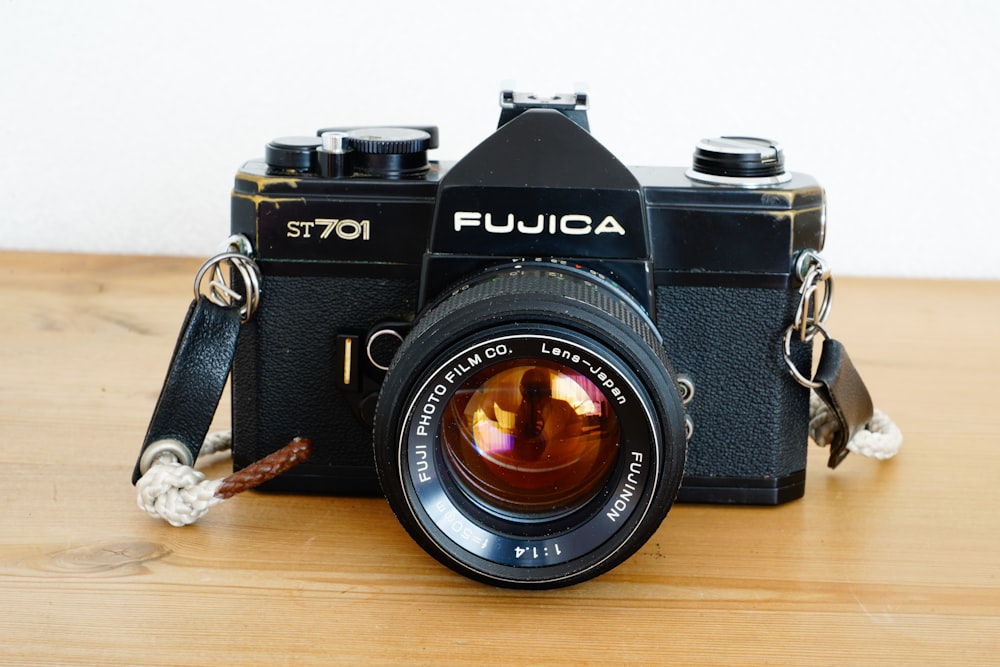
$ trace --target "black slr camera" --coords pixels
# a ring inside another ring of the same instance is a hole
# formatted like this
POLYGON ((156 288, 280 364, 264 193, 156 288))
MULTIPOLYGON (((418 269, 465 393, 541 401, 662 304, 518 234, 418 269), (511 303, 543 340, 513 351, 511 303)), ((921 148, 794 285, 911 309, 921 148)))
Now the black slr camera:
MULTIPOLYGON (((238 171, 232 196, 232 232, 248 238, 264 279, 260 307, 241 332, 233 369, 233 440, 235 465, 243 468, 300 435, 314 441, 313 459, 268 484, 272 490, 334 494, 384 494, 405 528, 422 547, 446 565, 472 578, 505 587, 542 588, 572 584, 606 572, 640 548, 657 529, 674 501, 779 504, 804 494, 809 394, 787 371, 781 336, 793 320, 798 302, 796 260, 801 251, 821 249, 824 236, 824 193, 813 177, 786 172, 778 144, 747 137, 707 139, 697 145, 691 167, 626 167, 589 133, 586 95, 576 94, 547 98, 504 91, 498 130, 453 165, 427 160, 438 143, 437 127, 326 128, 313 137, 278 138, 238 171)), ((809 345, 794 343, 791 355, 802 369, 812 363, 809 345)))

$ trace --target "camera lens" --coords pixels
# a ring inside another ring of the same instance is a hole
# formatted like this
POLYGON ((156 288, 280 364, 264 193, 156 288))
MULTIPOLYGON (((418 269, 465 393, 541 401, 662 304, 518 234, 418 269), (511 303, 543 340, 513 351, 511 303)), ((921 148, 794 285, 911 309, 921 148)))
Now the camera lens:
POLYGON ((581 373, 560 364, 543 360, 513 360, 491 366, 471 376, 452 396, 444 410, 441 429, 441 445, 446 465, 463 491, 486 511, 526 520, 549 520, 574 511, 593 498, 604 486, 617 461, 620 430, 616 412, 599 387, 581 373))
POLYGON ((420 316, 403 342, 382 384, 374 422, 374 455, 384 494, 403 526, 428 553, 460 573, 501 587, 548 588, 584 581, 616 566, 641 547, 658 528, 679 489, 686 451, 684 411, 675 380, 655 326, 633 297, 601 276, 556 262, 538 262, 491 269, 438 300, 420 316))

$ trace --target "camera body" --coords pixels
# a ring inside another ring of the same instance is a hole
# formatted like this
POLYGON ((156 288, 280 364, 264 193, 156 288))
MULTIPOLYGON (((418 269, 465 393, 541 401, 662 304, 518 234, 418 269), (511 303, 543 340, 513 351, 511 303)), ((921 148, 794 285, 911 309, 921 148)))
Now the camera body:
MULTIPOLYGON (((757 138, 720 138, 699 142, 692 167, 626 167, 589 134, 584 94, 547 98, 504 92, 497 131, 455 164, 428 161, 426 152, 439 144, 436 127, 331 128, 311 137, 284 138, 268 143, 266 158, 246 162, 237 174, 232 197, 232 232, 249 238, 264 278, 260 308, 241 332, 233 369, 234 462, 238 469, 258 460, 298 435, 314 441, 312 459, 266 485, 270 490, 347 495, 385 494, 413 536, 445 564, 492 583, 520 586, 562 586, 613 566, 649 538, 672 501, 776 505, 804 494, 809 393, 790 376, 782 354, 782 334, 795 317, 800 279, 794 267, 800 251, 821 249, 825 234, 824 191, 810 175, 785 173, 780 146, 757 138), (543 364, 577 378, 604 411, 617 411, 623 438, 670 450, 664 455, 628 445, 594 500, 544 512, 496 510, 464 482, 446 480, 427 503, 417 499, 430 471, 457 480, 441 452, 426 459, 425 445, 446 438, 442 412, 436 398, 492 363, 490 354, 548 358, 543 364), (600 517, 609 525, 632 505, 659 518, 624 535, 629 547, 591 558, 567 576, 555 555, 576 549, 576 536, 605 530, 565 516, 600 517), (464 510, 440 498, 479 497, 464 510), (637 432, 630 419, 650 423, 637 432), (528 340, 535 348, 514 354, 528 340)), ((791 355, 800 368, 811 364, 810 345, 795 343, 791 355)))
MULTIPOLYGON (((584 98, 575 95, 540 101, 506 92, 499 130, 455 166, 426 161, 426 150, 437 147, 436 127, 321 130, 316 136, 275 140, 265 160, 249 160, 238 172, 232 198, 232 232, 250 238, 266 282, 260 310, 241 334, 233 372, 234 455, 237 467, 247 466, 299 434, 314 440, 314 459, 270 483, 269 489, 364 496, 381 493, 372 458, 372 419, 384 375, 416 315, 438 296, 484 268, 530 260, 586 266, 625 289, 654 320, 669 359, 695 390, 685 408, 693 426, 679 501, 774 504, 800 497, 804 491, 809 395, 788 373, 781 354, 781 334, 796 314, 798 280, 793 267, 798 251, 822 248, 825 227, 823 190, 812 177, 765 165, 781 156, 779 147, 755 140, 708 140, 699 145, 694 167, 623 167, 587 133, 584 98), (713 159, 726 163, 724 174, 693 171, 713 159)), ((810 351, 804 345, 793 353, 801 368, 810 364, 810 351)))

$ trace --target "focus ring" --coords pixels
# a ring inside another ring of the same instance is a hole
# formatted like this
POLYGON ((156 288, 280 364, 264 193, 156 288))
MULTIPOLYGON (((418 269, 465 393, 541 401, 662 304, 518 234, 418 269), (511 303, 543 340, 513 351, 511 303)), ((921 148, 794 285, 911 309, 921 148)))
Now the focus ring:
POLYGON ((663 349, 663 343, 652 322, 639 316, 637 312, 638 306, 630 296, 619 290, 612 291, 611 286, 597 282, 598 278, 592 278, 576 271, 555 269, 547 265, 526 265, 521 267, 496 270, 491 271, 494 275, 483 276, 471 283, 457 289, 447 298, 440 302, 422 317, 408 338, 417 339, 421 333, 470 304, 485 299, 544 294, 556 298, 568 299, 597 309, 624 324, 656 352, 666 367, 671 367, 663 349))

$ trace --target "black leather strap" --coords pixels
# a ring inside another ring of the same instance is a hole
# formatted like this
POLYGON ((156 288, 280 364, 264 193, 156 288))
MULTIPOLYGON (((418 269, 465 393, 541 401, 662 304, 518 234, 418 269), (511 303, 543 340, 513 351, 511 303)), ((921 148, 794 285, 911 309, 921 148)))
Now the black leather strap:
POLYGON ((839 427, 834 434, 830 447, 829 468, 835 468, 848 454, 847 444, 858 431, 866 427, 874 412, 872 400, 865 385, 843 346, 839 341, 827 338, 824 342, 816 374, 814 380, 821 385, 815 389, 817 395, 827 404, 838 420, 839 427))
POLYGON ((132 481, 134 485, 144 472, 144 453, 155 443, 168 443, 183 456, 185 448, 190 455, 190 464, 195 461, 214 416, 232 365, 240 323, 239 307, 222 307, 201 296, 191 304, 180 333, 169 368, 133 473, 132 481))

